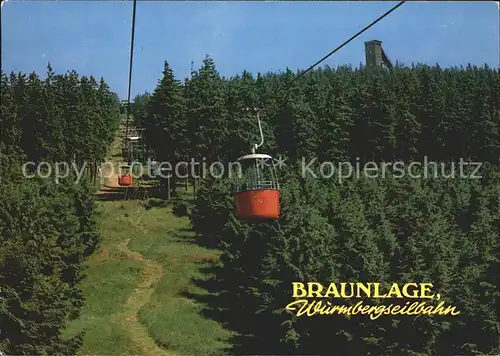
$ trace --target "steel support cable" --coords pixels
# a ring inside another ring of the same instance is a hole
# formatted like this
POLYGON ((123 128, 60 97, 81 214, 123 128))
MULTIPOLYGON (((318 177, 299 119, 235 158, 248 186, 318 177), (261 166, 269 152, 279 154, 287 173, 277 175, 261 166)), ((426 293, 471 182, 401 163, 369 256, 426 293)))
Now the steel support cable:
MULTIPOLYGON (((322 58, 303 71, 296 77, 291 82, 286 94, 291 90, 292 86, 295 82, 321 63, 355 39, 386 17, 404 4, 406 0, 401 1, 355 34, 322 58)), ((131 39, 130 57, 129 76, 128 85, 127 108, 126 135, 128 137, 128 119, 130 115, 130 103, 131 89, 133 66, 133 58, 135 30, 136 8, 136 0, 133 0, 132 28, 131 39)), ((279 109, 271 116, 273 117, 281 110, 282 106, 286 105, 287 101, 279 107, 279 109)))
MULTIPOLYGON (((131 163, 129 158, 131 158, 129 150, 131 148, 127 147, 128 135, 128 127, 130 115, 130 104, 131 88, 133 68, 133 55, 134 45, 135 29, 136 7, 136 0, 133 0, 132 24, 131 29, 131 41, 130 54, 129 65, 128 88, 127 96, 126 119, 126 124, 124 141, 124 145, 123 147, 127 149, 127 160, 129 164, 133 164, 131 163)), ((124 195, 124 200, 126 200, 128 195, 129 186, 127 186, 124 195)))
POLYGON ((284 103, 277 108, 276 112, 270 117, 272 118, 278 114, 288 102, 286 96, 291 89, 293 84, 311 70, 319 64, 324 61, 356 38, 379 22, 397 9, 401 6, 408 1, 404 0, 406 1, 401 1, 369 24, 345 41, 340 45, 333 50, 308 68, 296 76, 291 82, 285 92, 285 96, 284 103))
POLYGON ((299 74, 293 81, 297 80, 315 67, 322 62, 338 51, 350 42, 366 31, 380 21, 396 10, 398 8, 403 5, 407 1, 401 1, 396 5, 380 16, 348 39, 336 48, 322 58, 312 65, 307 69, 299 74))
POLYGON ((136 0, 133 0, 132 26, 131 31, 131 41, 130 54, 129 69, 128 84, 127 105, 126 116, 126 120, 125 141, 128 137, 128 127, 131 110, 130 109, 131 103, 130 105, 131 91, 132 80, 133 66, 134 40, 135 34, 135 30, 136 8, 136 0))

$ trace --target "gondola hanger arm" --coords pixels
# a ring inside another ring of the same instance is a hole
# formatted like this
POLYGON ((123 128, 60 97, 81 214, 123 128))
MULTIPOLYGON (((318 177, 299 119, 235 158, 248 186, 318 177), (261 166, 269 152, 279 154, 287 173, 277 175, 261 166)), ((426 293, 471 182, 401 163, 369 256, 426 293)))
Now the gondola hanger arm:
MULTIPOLYGON (((256 150, 257 149, 262 146, 264 142, 264 138, 260 120, 259 112, 259 108, 256 108, 256 107, 252 109, 256 112, 260 135, 261 137, 261 142, 258 144, 253 144, 251 147, 252 154, 255 154, 256 150)), ((247 111, 251 110, 251 108, 246 108, 247 111)))

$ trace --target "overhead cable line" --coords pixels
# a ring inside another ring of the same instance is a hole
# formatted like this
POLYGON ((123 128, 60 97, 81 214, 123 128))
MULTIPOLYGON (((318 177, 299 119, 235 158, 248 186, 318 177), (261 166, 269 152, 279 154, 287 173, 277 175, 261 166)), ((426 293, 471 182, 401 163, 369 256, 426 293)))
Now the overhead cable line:
MULTIPOLYGON (((328 58, 365 32, 386 17, 397 9, 407 1, 405 0, 401 1, 355 34, 345 41, 340 45, 308 68, 296 76, 292 81, 286 92, 288 93, 292 87, 291 84, 292 84, 328 58)), ((133 0, 132 28, 131 39, 130 57, 129 76, 128 85, 127 108, 126 135, 128 135, 128 120, 130 113, 130 104, 131 88, 133 64, 134 39, 135 29, 136 7, 136 1, 138 0, 133 0)), ((277 114, 283 105, 280 105, 278 109, 272 116, 273 117, 277 114)))
POLYGON ((384 18, 386 17, 398 8, 403 5, 406 1, 400 1, 399 3, 373 21, 368 25, 358 32, 352 36, 336 48, 322 58, 312 65, 307 69, 299 74, 294 80, 297 80, 315 67, 322 62, 338 51, 350 42, 366 31, 384 18))
POLYGON ((128 135, 128 125, 130 114, 130 108, 131 86, 132 82, 133 64, 134 42, 135 29, 136 9, 136 0, 133 0, 132 26, 131 32, 131 36, 130 59, 129 69, 128 86, 127 105, 126 116, 126 127, 125 140, 128 135))
POLYGON ((292 89, 292 85, 299 79, 319 64, 341 49, 350 42, 369 29, 393 12, 407 1, 401 1, 369 24, 345 41, 340 45, 322 58, 305 70, 296 76, 291 82, 286 90, 284 102, 282 103, 271 117, 272 118, 277 115, 280 111, 288 102, 286 95, 292 89))

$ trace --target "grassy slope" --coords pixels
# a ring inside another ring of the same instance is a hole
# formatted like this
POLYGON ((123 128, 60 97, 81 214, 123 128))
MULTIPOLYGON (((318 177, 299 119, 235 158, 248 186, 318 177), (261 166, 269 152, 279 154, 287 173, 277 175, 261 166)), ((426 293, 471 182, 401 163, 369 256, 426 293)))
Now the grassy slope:
POLYGON ((165 274, 159 282, 148 303, 139 311, 139 319, 148 329, 150 333, 157 343, 182 354, 203 355, 220 354, 222 349, 229 346, 224 340, 230 337, 230 333, 226 331, 217 323, 202 316, 201 305, 183 296, 187 293, 202 294, 207 293, 191 283, 192 278, 207 278, 198 271, 204 266, 204 262, 216 261, 217 256, 213 251, 202 248, 190 242, 193 238, 189 230, 189 221, 185 218, 173 217, 169 208, 153 208, 137 228, 149 229, 148 239, 130 241, 130 247, 147 257, 159 262, 163 267, 165 274))
POLYGON ((88 261, 87 277, 82 285, 86 298, 86 304, 80 318, 72 322, 67 332, 72 335, 83 330, 88 331, 79 354, 129 354, 156 355, 160 353, 173 355, 178 354, 200 355, 221 354, 223 349, 229 346, 227 341, 232 334, 216 322, 204 318, 201 311, 203 306, 185 297, 184 293, 207 294, 191 282, 195 278, 208 278, 200 272, 206 262, 217 260, 217 252, 199 247, 192 242, 193 238, 188 219, 174 216, 167 207, 146 209, 140 201, 98 201, 98 206, 102 212, 101 233, 103 240, 100 248, 88 261))

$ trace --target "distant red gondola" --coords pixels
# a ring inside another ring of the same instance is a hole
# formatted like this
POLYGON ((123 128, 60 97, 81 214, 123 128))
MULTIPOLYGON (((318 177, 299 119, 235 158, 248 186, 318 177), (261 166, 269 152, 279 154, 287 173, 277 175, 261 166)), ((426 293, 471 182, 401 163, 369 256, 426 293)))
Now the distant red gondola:
MULTIPOLYGON (((120 186, 131 186, 132 184, 132 174, 129 172, 119 175, 118 180, 119 187, 120 186)), ((130 166, 126 165, 122 165, 121 168, 121 170, 126 169, 126 170, 130 169, 130 166)))

